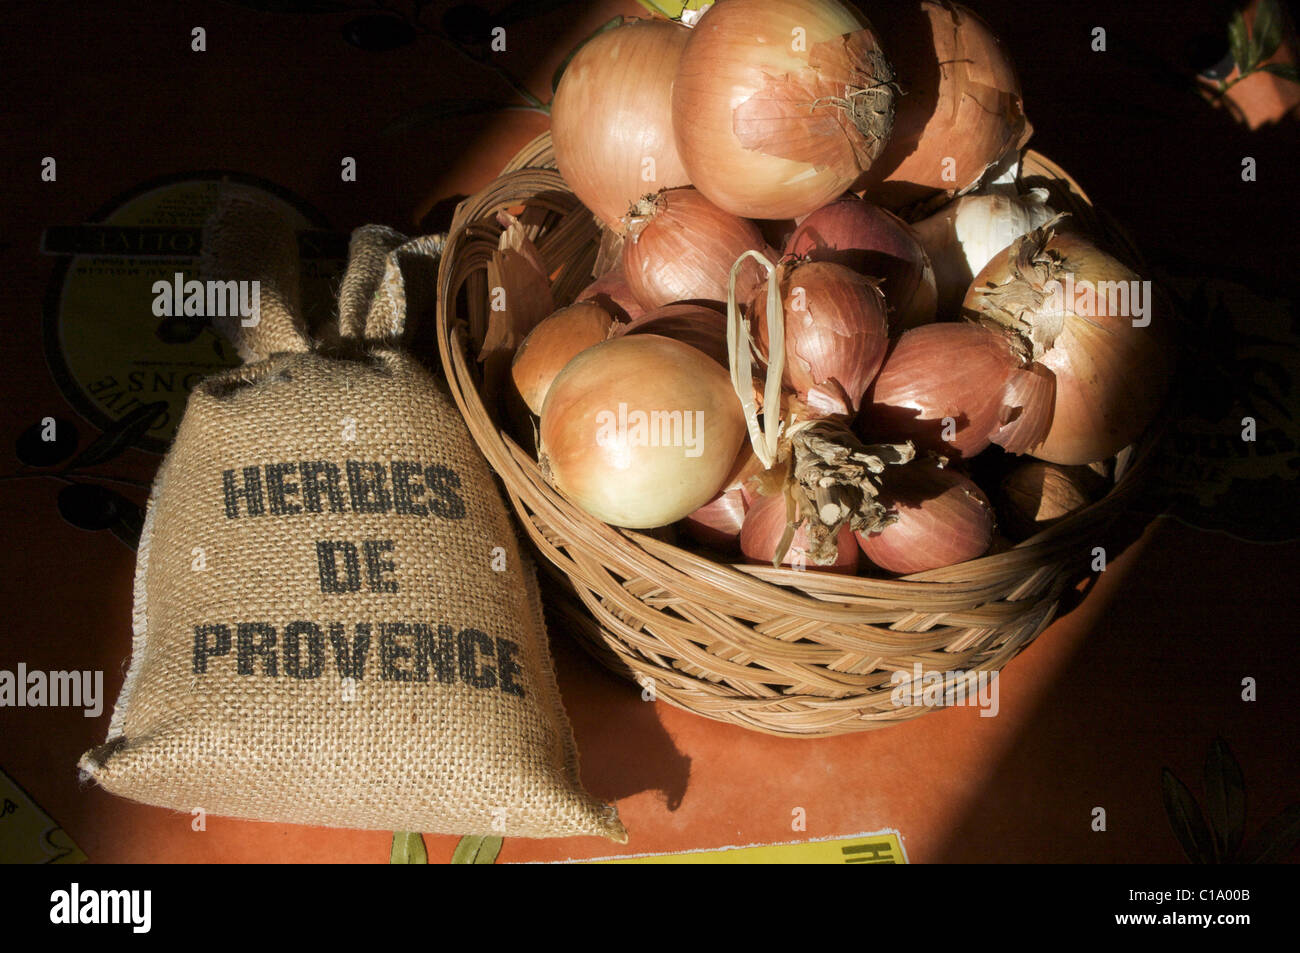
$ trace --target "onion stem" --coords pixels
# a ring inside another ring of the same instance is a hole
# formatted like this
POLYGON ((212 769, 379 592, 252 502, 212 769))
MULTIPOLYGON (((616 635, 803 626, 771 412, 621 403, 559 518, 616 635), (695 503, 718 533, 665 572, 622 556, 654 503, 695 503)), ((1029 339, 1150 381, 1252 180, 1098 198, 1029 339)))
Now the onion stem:
POLYGON ((751 441, 756 454, 766 470, 774 465, 781 428, 781 385, 785 359, 784 316, 779 286, 777 266, 756 250, 747 250, 735 262, 729 275, 727 319, 727 342, 732 383, 742 405, 751 441), (764 392, 764 422, 760 430, 757 407, 753 394, 752 359, 755 351, 753 341, 736 299, 736 278, 746 259, 751 257, 767 269, 768 295, 767 311, 769 352, 764 392))

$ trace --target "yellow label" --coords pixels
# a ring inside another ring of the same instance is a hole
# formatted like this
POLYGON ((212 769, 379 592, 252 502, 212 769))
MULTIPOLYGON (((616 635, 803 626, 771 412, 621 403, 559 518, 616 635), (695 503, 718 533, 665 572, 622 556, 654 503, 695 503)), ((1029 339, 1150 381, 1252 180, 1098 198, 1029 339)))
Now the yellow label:
POLYGON ((845 837, 763 845, 733 846, 710 850, 652 854, 594 859, 586 862, 613 864, 902 864, 908 863, 899 833, 894 829, 845 837))
POLYGON ((68 835, 6 774, 0 769, 0 863, 13 864, 36 863, 81 863, 87 860, 86 855, 73 843, 68 835))

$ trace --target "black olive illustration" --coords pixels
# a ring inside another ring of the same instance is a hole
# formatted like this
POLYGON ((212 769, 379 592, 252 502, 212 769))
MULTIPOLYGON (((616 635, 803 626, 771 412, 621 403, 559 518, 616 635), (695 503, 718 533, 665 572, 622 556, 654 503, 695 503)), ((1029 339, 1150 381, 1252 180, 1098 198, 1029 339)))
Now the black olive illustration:
POLYGON ((58 495, 57 505, 60 515, 75 527, 86 530, 100 530, 108 528, 116 522, 119 516, 118 494, 101 486, 90 484, 71 484, 62 488, 58 495))
POLYGON ((15 451, 20 462, 30 466, 45 467, 52 466, 67 459, 77 448, 79 436, 77 428, 71 420, 60 418, 54 418, 54 439, 47 441, 42 438, 47 429, 43 422, 38 422, 25 429, 16 440, 15 451))

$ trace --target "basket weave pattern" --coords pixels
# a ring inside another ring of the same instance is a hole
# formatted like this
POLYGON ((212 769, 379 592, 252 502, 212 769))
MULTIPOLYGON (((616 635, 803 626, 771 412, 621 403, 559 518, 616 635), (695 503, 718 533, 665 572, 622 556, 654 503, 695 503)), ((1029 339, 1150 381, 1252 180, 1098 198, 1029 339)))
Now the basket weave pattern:
MULTIPOLYGON (((495 213, 506 208, 519 212, 552 275, 556 305, 568 304, 590 281, 600 237, 594 218, 576 200, 556 170, 548 133, 542 135, 518 155, 494 183, 459 206, 446 243, 438 280, 437 331, 442 360, 452 394, 538 552, 544 569, 559 583, 548 603, 552 622, 570 630, 600 662, 673 704, 714 719, 784 736, 811 737, 874 729, 919 716, 930 708, 894 704, 895 671, 999 671, 1050 623, 1062 593, 1085 578, 1093 551, 1132 496, 1150 454, 1151 438, 1121 453, 1113 470, 1118 477, 1106 497, 1012 549, 961 564, 895 580, 752 565, 724 564, 638 531, 613 528, 580 510, 546 482, 535 459, 503 430, 480 395, 476 347, 487 318, 487 262, 501 232, 495 213)), ((1069 175, 1031 151, 1021 165, 1025 181, 1048 188, 1056 208, 1079 215, 1093 228, 1110 229, 1069 175)))

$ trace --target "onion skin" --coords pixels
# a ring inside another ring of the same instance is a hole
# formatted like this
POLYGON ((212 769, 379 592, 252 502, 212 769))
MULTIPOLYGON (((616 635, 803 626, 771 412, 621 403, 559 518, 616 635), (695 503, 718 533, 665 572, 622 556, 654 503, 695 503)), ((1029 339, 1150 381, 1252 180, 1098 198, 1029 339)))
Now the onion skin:
POLYGON ((638 529, 663 526, 683 518, 715 497, 729 476, 748 429, 727 372, 707 356, 681 342, 653 334, 620 336, 586 349, 566 365, 549 389, 540 419, 541 468, 553 485, 588 513, 612 525, 638 529), (673 440, 652 446, 648 428, 638 437, 635 415, 679 411, 684 425, 673 440), (684 421, 689 417, 693 428, 688 441, 684 421), (624 433, 611 432, 625 425, 624 433))
POLYGON ((947 456, 970 458, 990 445, 992 436, 1010 415, 1003 408, 1003 395, 1014 374, 1025 364, 1011 335, 970 323, 936 323, 905 332, 894 345, 872 387, 858 426, 865 438, 912 439, 919 447, 947 456), (953 420, 951 439, 945 439, 945 417, 953 420))
POLYGON ((889 134, 894 106, 893 75, 874 32, 862 16, 835 0, 722 0, 707 10, 690 34, 673 86, 673 119, 678 149, 692 183, 720 207, 738 216, 761 219, 792 219, 814 210, 845 191, 879 155, 889 134), (848 93, 856 106, 856 117, 829 100, 848 101, 848 93))
POLYGON ((726 331, 726 316, 721 312, 703 305, 686 302, 666 305, 645 313, 628 324, 615 328, 618 334, 636 334, 651 333, 679 340, 699 350, 715 360, 725 368, 729 367, 726 331))
POLYGON ((682 520, 681 525, 687 534, 703 544, 727 551, 739 551, 739 538, 746 513, 757 494, 755 477, 764 472, 762 465, 750 442, 746 440, 742 444, 740 452, 721 493, 711 501, 682 520))
POLYGON ((1067 467, 1031 459, 1021 464, 1003 478, 999 487, 999 510, 1005 530, 1012 539, 1021 540, 1031 537, 1084 507, 1102 494, 1106 480, 1088 467, 1067 467))
POLYGON ((511 372, 516 389, 532 413, 540 415, 548 391, 555 378, 569 361, 583 350, 606 339, 614 322, 608 312, 592 302, 581 302, 555 312, 534 327, 515 352, 511 372))
POLYGON ((786 255, 838 264, 879 280, 889 308, 891 330, 896 333, 935 320, 937 299, 936 278, 929 257, 912 228, 892 213, 850 194, 842 197, 815 211, 802 220, 785 245, 786 255))
MULTIPOLYGON (((782 382, 796 393, 813 417, 850 417, 858 412, 866 392, 884 360, 890 340, 883 296, 870 280, 841 265, 825 262, 796 263, 783 271, 780 284, 785 318, 785 361, 782 382)), ((750 309, 760 349, 769 351, 766 292, 756 291, 750 309)))
POLYGON ((644 310, 634 296, 619 267, 612 270, 596 279, 577 296, 577 302, 590 301, 605 309, 612 317, 621 322, 629 322, 641 316, 644 310))
MULTIPOLYGON (((637 301, 648 310, 687 300, 727 301, 730 270, 745 250, 763 251, 767 248, 756 225, 725 212, 692 188, 673 189, 645 199, 628 219, 627 234, 622 253, 622 272, 637 301)), ((764 278, 757 263, 748 260, 738 276, 737 291, 746 294, 764 278)))
POLYGON ((691 183, 674 143, 671 94, 673 77, 690 33, 686 28, 669 21, 637 19, 596 36, 578 50, 564 72, 551 107, 551 132, 559 171, 579 199, 608 227, 618 229, 631 204, 646 194, 691 183))
POLYGON ((1144 292, 1150 325, 1134 327, 1133 302, 1109 301, 1107 293, 1089 294, 1105 282, 1123 283, 1129 289, 1139 276, 1083 236, 1048 225, 1024 236, 991 261, 976 278, 962 306, 967 316, 1010 329, 1021 337, 1032 358, 1054 377, 1055 403, 1045 438, 1028 451, 1037 458, 1064 465, 1079 465, 1104 460, 1135 440, 1151 420, 1162 402, 1170 373, 1165 313, 1157 313, 1150 295, 1144 292), (1048 291, 1052 282, 1058 282, 1062 292, 1055 296, 1048 291), (1074 281, 1074 296, 1067 302, 1069 281, 1074 281))
POLYGON ((864 554, 874 565, 891 572, 907 574, 945 567, 976 558, 987 552, 993 540, 995 529, 994 511, 986 496, 974 482, 950 469, 936 467, 928 462, 919 461, 911 465, 890 468, 884 475, 879 499, 898 517, 896 521, 876 532, 855 534, 864 554))
POLYGON ((1004 48, 981 18, 957 3, 907 0, 897 4, 881 4, 877 19, 905 94, 898 98, 893 133, 884 152, 857 186, 869 199, 891 207, 900 207, 939 191, 959 194, 979 180, 989 165, 1026 141, 1030 131, 1023 109, 1019 79, 1004 48))
MULTIPOLYGON (((781 494, 757 498, 746 515, 740 537, 740 549, 749 563, 771 565, 776 548, 787 526, 785 497, 781 494)), ((792 542, 782 562, 783 566, 854 575, 861 560, 853 531, 846 525, 840 530, 836 540, 836 553, 833 564, 819 565, 812 560, 806 524, 801 524, 795 531, 792 542)))

